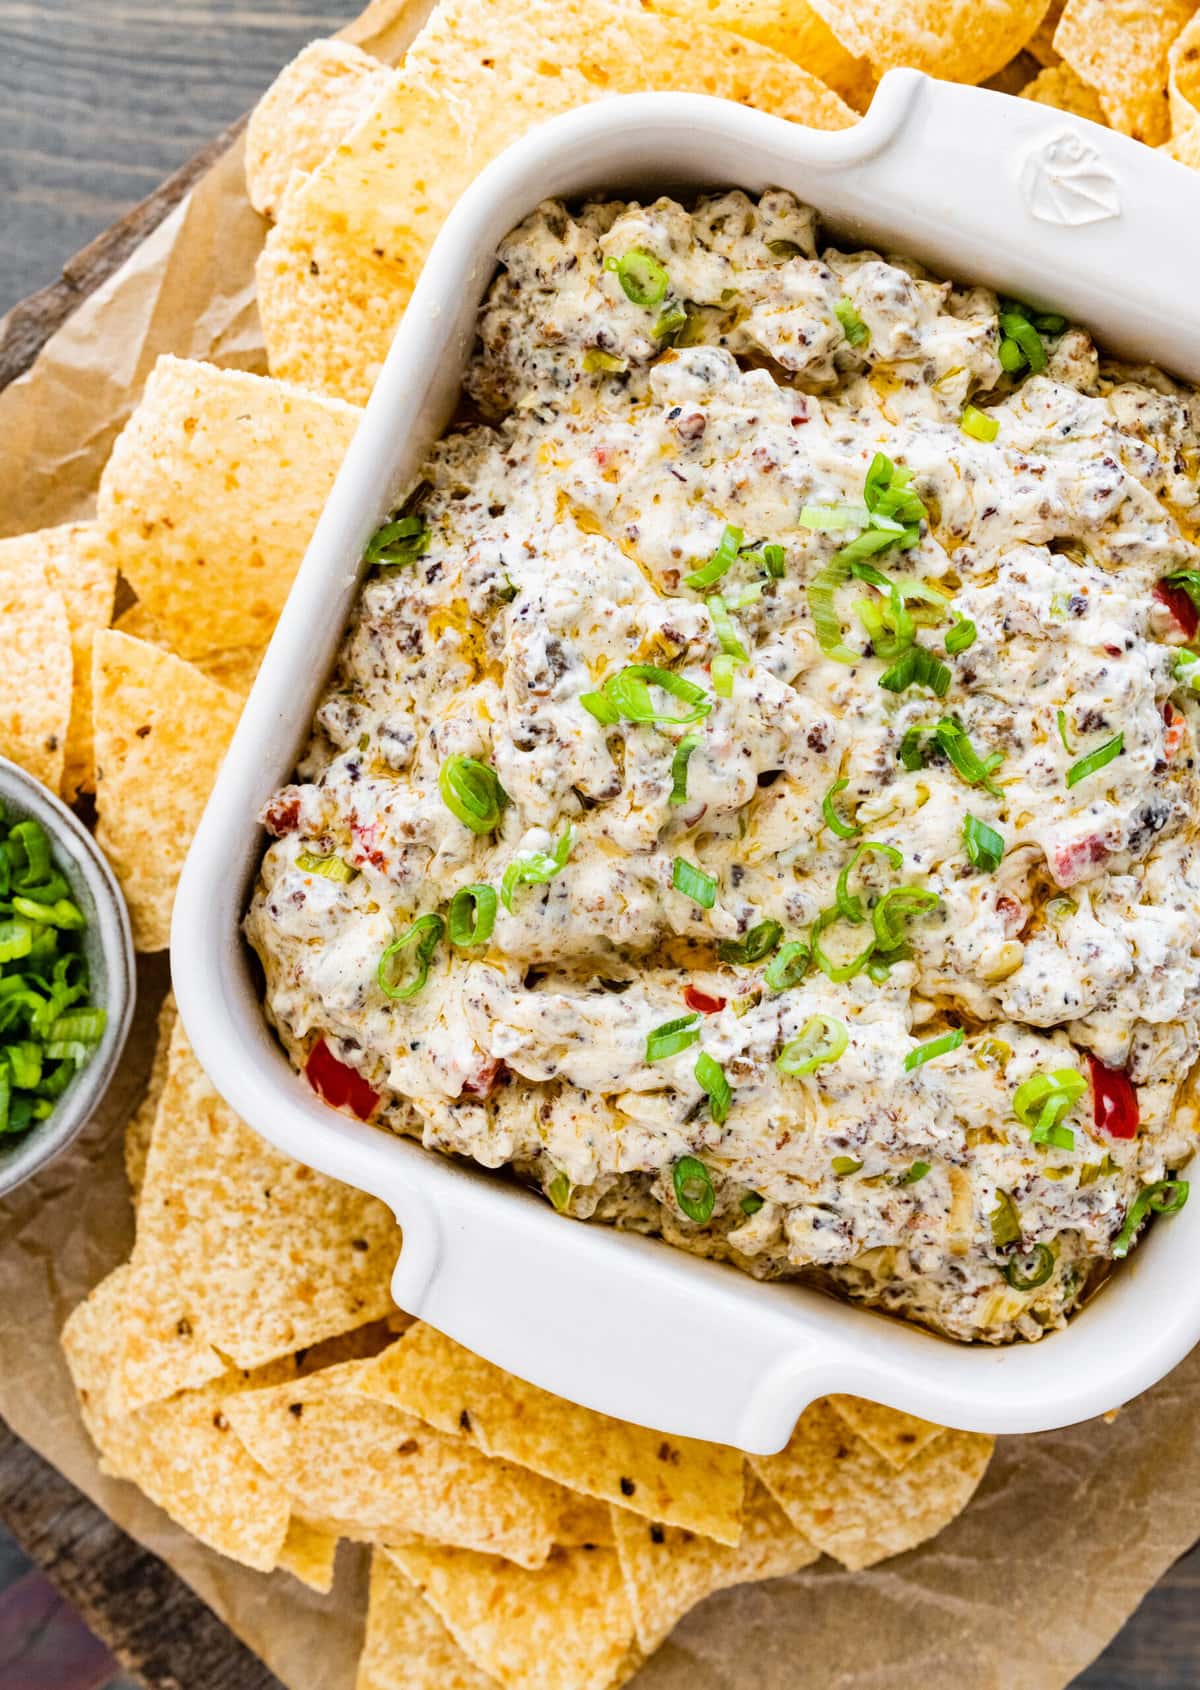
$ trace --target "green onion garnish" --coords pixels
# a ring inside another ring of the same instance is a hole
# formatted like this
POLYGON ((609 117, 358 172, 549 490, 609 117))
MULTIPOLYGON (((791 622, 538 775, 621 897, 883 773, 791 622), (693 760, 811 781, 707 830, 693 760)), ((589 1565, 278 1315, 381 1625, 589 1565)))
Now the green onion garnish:
POLYGON ((1074 1148, 1074 1133, 1060 1123, 1087 1090, 1087 1081, 1081 1073, 1070 1067, 1044 1073, 1035 1073, 1019 1086, 1013 1096, 1013 1112, 1020 1123, 1031 1128, 1031 1142, 1069 1150, 1074 1148))
POLYGON ((984 759, 980 758, 966 732, 954 717, 944 717, 935 727, 934 736, 939 746, 962 780, 969 785, 981 787, 996 798, 1002 796, 991 776, 1004 760, 1005 752, 993 752, 984 759))
POLYGON ((850 1038, 845 1023, 830 1015, 820 1012, 809 1019, 796 1037, 787 1043, 776 1058, 776 1067, 784 1076, 797 1077, 812 1073, 820 1066, 837 1061, 846 1050, 850 1038))
POLYGON ((932 735, 933 724, 911 726, 903 735, 898 750, 898 759, 906 769, 912 772, 925 768, 927 759, 927 736, 932 735))
POLYGON ((864 856, 869 853, 881 855, 896 870, 903 866, 903 854, 898 848, 879 841, 869 840, 859 844, 841 871, 836 884, 835 899, 837 912, 847 920, 856 924, 865 920, 861 899, 849 891, 849 877, 864 856))
POLYGON ((743 938, 737 941, 723 940, 718 944, 718 955, 721 961, 735 965, 749 966, 755 964, 774 952, 782 936, 783 928, 777 921, 769 919, 750 928, 743 938))
POLYGON ((1176 652, 1172 669, 1173 678, 1185 686, 1200 692, 1200 656, 1192 652, 1181 649, 1176 652))
POLYGON ((444 931, 445 924, 442 917, 435 913, 427 913, 417 918, 403 935, 394 940, 381 954, 377 968, 377 980, 380 988, 390 1000, 408 1000, 414 998, 424 987, 427 981, 431 962, 444 931), (411 979, 401 985, 395 981, 395 959, 410 945, 415 946, 415 971, 411 979))
POLYGON ((997 1190, 997 1207, 989 1215, 993 1243, 999 1249, 1020 1241, 1022 1234, 1022 1228, 1018 1212, 1014 1201, 1010 1194, 1002 1190, 997 1190))
POLYGON ((565 1212, 570 1199, 572 1187, 568 1176, 560 1170, 554 1177, 546 1189, 546 1193, 555 1209, 560 1213, 565 1212))
POLYGON ((871 941, 865 948, 842 964, 835 964, 828 956, 821 943, 821 934, 839 918, 839 913, 835 908, 822 912, 814 921, 811 931, 811 958, 827 977, 835 983, 843 983, 853 978, 867 966, 875 952, 875 940, 871 941))
POLYGON ((781 544, 768 543, 761 547, 760 555, 764 569, 769 577, 776 579, 782 579, 785 573, 786 561, 786 554, 785 549, 781 544))
POLYGON ((872 922, 879 950, 885 954, 902 950, 907 941, 906 924, 922 915, 930 913, 940 906, 941 900, 937 893, 927 888, 907 886, 888 890, 872 909, 872 922))
POLYGON ((719 697, 726 698, 732 697, 735 671, 737 666, 737 659, 730 655, 722 653, 712 658, 711 673, 714 693, 719 697))
POLYGON ((358 870, 335 854, 325 856, 315 855, 306 851, 299 851, 295 859, 295 866, 303 872, 313 873, 336 882, 349 883, 357 876, 358 870))
POLYGON ((1067 773, 1066 783, 1070 789, 1112 761, 1124 751, 1124 738, 1123 731, 1119 731, 1115 736, 1071 766, 1067 773))
POLYGON ((869 338, 869 330, 850 299, 843 297, 835 303, 834 312, 849 344, 856 347, 866 343, 869 338))
POLYGON ((973 866, 983 872, 994 872, 1002 859, 1004 852, 1004 839, 1000 833, 969 813, 964 817, 963 830, 964 846, 969 860, 973 866))
POLYGON ((1004 1268, 1004 1278, 1013 1289, 1023 1292, 1036 1289, 1047 1282, 1054 1271, 1055 1259, 1052 1250, 1044 1243, 1036 1243, 1030 1253, 1022 1257, 1013 1257, 1004 1268))
POLYGON ((582 366, 586 373, 624 373, 629 369, 626 360, 601 348, 589 347, 583 355, 582 366))
POLYGON ((536 851, 519 855, 509 863, 502 876, 500 898, 506 910, 512 912, 515 892, 519 886, 545 884, 554 879, 566 864, 574 843, 574 830, 568 823, 556 842, 551 853, 536 851))
POLYGON ((686 306, 680 300, 669 301, 656 320, 652 331, 655 339, 663 341, 673 340, 687 325, 689 319, 686 306))
POLYGON ((800 525, 812 531, 819 532, 839 531, 851 526, 869 526, 870 514, 865 506, 826 506, 806 504, 801 510, 799 518, 800 525))
POLYGON ((930 1164, 917 1159, 897 1182, 901 1187, 917 1183, 930 1172, 930 1164))
POLYGON ((915 634, 914 620, 905 605, 903 596, 898 586, 889 582, 887 596, 884 600, 866 599, 857 602, 855 609, 868 635, 874 655, 889 663, 913 645, 915 634))
POLYGON ((448 932, 451 943, 457 946, 466 947, 484 944, 490 939, 494 928, 498 903, 497 893, 493 887, 485 883, 477 883, 460 889, 453 895, 448 912, 448 932))
POLYGON ((609 724, 622 719, 637 724, 674 726, 691 724, 708 715, 712 706, 703 688, 672 671, 649 665, 633 665, 624 668, 606 680, 600 693, 581 695, 580 701, 599 721, 609 724), (683 715, 671 715, 656 709, 650 691, 652 685, 689 707, 683 715))
MULTIPOLYGON (((1015 344, 1031 373, 1038 373, 1045 368, 1048 361, 1046 351, 1038 331, 1027 317, 1012 309, 1000 312, 999 323, 1001 332, 1007 342, 1015 344)), ((1002 366, 1007 367, 1002 356, 1002 366)))
POLYGON ((721 579, 736 562, 744 537, 742 529, 727 524, 719 543, 711 558, 698 569, 683 578, 683 585, 698 591, 704 591, 721 579))
POLYGON ((673 1182, 677 1203, 686 1217, 695 1222, 702 1224, 710 1220, 715 1204, 715 1195, 709 1171, 703 1162, 693 1156, 684 1156, 675 1163, 673 1170, 673 1182))
POLYGON ((968 649, 974 644, 977 637, 977 627, 973 620, 960 616, 946 633, 944 642, 947 653, 954 656, 968 649))
POLYGON ((691 1013, 663 1024, 649 1033, 646 1040, 646 1061, 650 1063, 662 1060, 679 1053, 700 1041, 699 1013, 691 1013))
POLYGON ((672 866, 672 887, 706 910, 712 908, 716 902, 717 881, 681 857, 675 857, 672 866))
POLYGON ((861 1160, 848 1156, 839 1156, 832 1159, 831 1166, 834 1173, 840 1176, 851 1175, 861 1170, 863 1164, 861 1160))
POLYGON ((1143 1188, 1130 1207, 1125 1222, 1113 1243, 1111 1254, 1115 1259, 1123 1259, 1133 1246, 1143 1223, 1150 1213, 1171 1214, 1180 1211, 1188 1199, 1190 1185, 1186 1180, 1168 1179, 1143 1188))
POLYGON ((711 1120, 716 1124, 723 1124, 728 1116, 732 1099, 732 1093, 726 1076, 720 1064, 705 1051, 697 1057, 694 1070, 694 1076, 698 1085, 708 1095, 711 1120))
POLYGON ((839 839, 848 840, 858 836, 862 831, 859 826, 846 823, 837 814, 832 800, 850 784, 847 778, 840 778, 834 782, 826 792, 822 801, 822 813, 825 824, 839 839))
POLYGON ((455 817, 474 832, 481 834, 493 831, 499 824, 509 799, 491 765, 458 753, 444 762, 439 773, 439 791, 447 807, 455 817))
POLYGON ((952 678, 950 669, 924 647, 914 645, 905 650, 900 657, 879 679, 879 686, 893 692, 903 692, 912 684, 922 685, 939 697, 945 696, 952 678))
POLYGON ((1056 720, 1059 736, 1064 749, 1070 757, 1074 754, 1074 748, 1071 744, 1068 733, 1066 711, 1060 707, 1056 713, 1056 720))
POLYGON ((431 536, 423 517, 411 515, 391 520, 379 528, 369 541, 365 550, 364 559, 368 564, 386 567, 397 567, 410 564, 429 550, 431 536))
POLYGON ((806 587, 806 596, 816 638, 823 653, 834 660, 849 665, 861 662, 863 654, 845 645, 835 603, 836 593, 849 577, 849 563, 841 564, 836 556, 806 587))
POLYGON ((722 651, 740 661, 748 661, 748 653, 732 622, 724 599, 718 595, 712 595, 705 601, 722 651))
POLYGON ((812 960, 811 947, 803 942, 792 940, 783 945, 764 971, 763 980, 771 991, 779 992, 798 985, 804 977, 812 960))
POLYGON ((635 247, 618 259, 610 256, 605 262, 605 268, 615 273, 627 298, 637 306, 650 307, 661 302, 667 293, 669 282, 668 271, 650 254, 635 247))
POLYGON ((957 1049, 964 1043, 965 1032, 959 1027, 907 1052, 904 1061, 905 1072, 912 1072, 934 1059, 957 1049))
POLYGON ((671 764, 672 789, 669 802, 673 805, 679 805, 687 801, 687 785, 688 763, 691 755, 700 742, 699 735, 686 735, 676 744, 671 764))
POLYGON ((764 1199, 756 1192, 748 1192, 740 1199, 739 1206, 743 1214, 750 1216, 760 1211, 764 1205, 764 1199))
POLYGON ((999 431, 999 419, 981 410, 972 404, 964 406, 960 421, 961 430, 971 437, 982 442, 990 442, 995 440, 999 431))

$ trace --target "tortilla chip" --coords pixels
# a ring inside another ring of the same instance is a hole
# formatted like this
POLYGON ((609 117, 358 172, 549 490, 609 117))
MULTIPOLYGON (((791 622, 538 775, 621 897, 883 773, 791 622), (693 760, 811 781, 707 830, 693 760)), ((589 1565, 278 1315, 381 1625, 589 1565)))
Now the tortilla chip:
POLYGON ((212 1347, 238 1367, 249 1368, 363 1327, 391 1313, 390 1280, 401 1242, 389 1210, 382 1203, 290 1160, 245 1125, 219 1098, 190 1050, 181 1021, 172 1034, 167 1076, 147 1161, 130 1272, 137 1280, 136 1323, 111 1372, 113 1409, 128 1412, 191 1382, 212 1347))
POLYGON ((555 1541, 565 1547, 611 1547, 614 1542, 610 1505, 575 1493, 568 1493, 569 1498, 558 1521, 555 1531, 555 1541))
POLYGON ((173 993, 169 992, 160 1007, 157 1020, 155 1049, 145 1095, 126 1125, 124 1142, 125 1166, 135 1205, 139 1200, 155 1120, 167 1076, 170 1041, 177 1013, 173 993))
POLYGON ((1097 91, 1081 80, 1067 64, 1062 63, 1044 69, 1020 90, 1020 97, 1041 103, 1100 124, 1107 124, 1107 119, 1097 91))
POLYGON ((111 622, 116 583, 116 562, 96 523, 74 523, 0 541, 0 574, 9 563, 23 557, 43 563, 51 588, 62 595, 70 637, 72 660, 72 696, 60 795, 72 803, 81 791, 94 791, 91 684, 93 634, 111 622))
MULTIPOLYGON (((210 679, 243 697, 249 692, 265 652, 264 646, 244 646, 207 652, 193 659, 194 666, 210 679)), ((130 606, 113 624, 114 630, 170 651, 170 645, 153 619, 139 601, 130 606)))
POLYGON ((301 1383, 237 1396, 225 1408, 247 1451, 282 1485, 302 1515, 345 1524, 356 1537, 385 1542, 416 1536, 505 1556, 529 1568, 544 1564, 566 1501, 560 1489, 531 1473, 483 1455, 467 1441, 438 1432, 409 1414, 348 1392, 363 1363, 352 1363, 316 1374, 301 1383))
POLYGON ((326 1595, 333 1587, 338 1535, 320 1529, 293 1515, 290 1521, 285 1539, 277 1558, 278 1567, 289 1572, 309 1588, 326 1595))
POLYGON ((984 1474, 994 1445, 993 1438, 949 1430, 898 1471, 852 1431, 827 1400, 819 1399, 804 1412, 786 1448, 777 1455, 749 1458, 751 1465, 796 1527, 818 1547, 854 1571, 915 1547, 944 1528, 966 1505, 984 1474))
POLYGON ((833 1395, 826 1399, 855 1434, 869 1445, 874 1452, 897 1469, 904 1467, 946 1431, 944 1427, 909 1414, 853 1396, 833 1395))
POLYGON ((633 1612, 639 1645, 647 1656, 659 1647, 685 1613, 712 1593, 732 1586, 786 1575, 816 1561, 820 1553, 793 1525, 764 1487, 751 1476, 748 1481, 743 1536, 739 1547, 731 1548, 679 1528, 650 1523, 622 1508, 612 1508, 613 1529, 625 1587, 633 1612))
POLYGON ((1054 37, 1054 48, 1081 80, 1096 90, 1105 114, 1113 128, 1153 146, 1167 140, 1170 128, 1167 94, 1169 50, 1195 11, 1194 0, 1067 0, 1054 37))
POLYGON ((946 80, 979 84, 995 74, 1031 40, 1048 8, 1049 0, 910 0, 905 4, 892 4, 879 0, 810 0, 816 10, 848 52, 868 60, 878 76, 897 66, 910 66, 946 80))
POLYGON ((353 408, 258 375, 162 356, 148 380, 142 401, 116 443, 101 480, 97 517, 114 547, 119 567, 171 649, 188 658, 245 645, 262 646, 269 637, 360 416, 353 408))
POLYGON ((617 0, 564 4, 551 0, 443 0, 373 110, 335 152, 288 195, 258 264, 258 300, 272 372, 357 401, 367 398, 436 233, 453 203, 486 163, 534 124, 604 95, 656 88, 721 94, 816 127, 843 128, 856 116, 837 95, 793 62, 747 39, 689 21, 646 14, 617 0))
POLYGON ((358 1670, 356 1690, 495 1690, 496 1681, 479 1670, 464 1654, 434 1612, 382 1550, 372 1555, 365 1643, 358 1670))
POLYGON ((63 596, 50 585, 49 570, 42 559, 20 546, 0 554, 0 622, 8 641, 0 681, 0 756, 8 757, 57 794, 62 785, 72 701, 72 652, 68 619, 63 596))
POLYGON ((1200 169, 1200 13, 1197 14, 1172 45, 1169 61, 1169 103, 1172 127, 1171 152, 1178 161, 1193 168, 1200 169))
POLYGON ((245 140, 246 187, 251 204, 263 215, 275 217, 294 172, 310 172, 325 158, 379 98, 391 73, 379 60, 340 40, 314 40, 282 71, 251 113, 245 140))
POLYGON ((241 710, 237 695, 209 680, 192 665, 153 646, 111 629, 95 635, 93 683, 97 779, 97 838, 108 857, 128 902, 136 949, 143 951, 163 950, 169 944, 172 903, 184 858, 241 710))
POLYGON ((1050 5, 1035 33, 1025 45, 1025 50, 1033 56, 1043 68, 1049 68, 1060 62, 1060 57, 1053 44, 1053 37, 1062 13, 1065 0, 1052 0, 1050 5))
POLYGON ((532 1572, 496 1557, 430 1545, 390 1549, 385 1552, 435 1610, 458 1645, 477 1667, 511 1690, 607 1690, 630 1673, 635 1639, 633 1620, 616 1553, 610 1549, 556 1549, 546 1565, 532 1572))
POLYGON ((648 1519, 684 1526, 735 1546, 740 1539, 744 1460, 739 1452, 724 1446, 661 1434, 580 1407, 518 1379, 478 1357, 419 1321, 396 1343, 360 1371, 354 1390, 413 1414, 446 1432, 472 1437, 485 1452, 523 1465, 577 1492, 630 1509, 648 1519))
POLYGON ((867 107, 876 81, 866 60, 849 54, 807 0, 652 0, 652 10, 711 27, 717 27, 748 38, 791 59, 843 97, 857 111, 867 107))

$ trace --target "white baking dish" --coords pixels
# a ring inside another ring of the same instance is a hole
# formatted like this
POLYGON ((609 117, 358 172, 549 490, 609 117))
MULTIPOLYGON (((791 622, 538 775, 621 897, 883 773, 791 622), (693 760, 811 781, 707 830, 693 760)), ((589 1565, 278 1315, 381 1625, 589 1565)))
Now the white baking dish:
POLYGON ((1200 180, 1138 144, 1036 104, 895 71, 883 81, 868 117, 853 130, 823 134, 702 96, 648 95, 602 101, 535 131, 491 165, 455 208, 433 250, 280 621, 188 859, 176 905, 172 954, 180 1012, 200 1060, 227 1101, 278 1147, 315 1168, 376 1194, 393 1208, 405 1232, 393 1290, 398 1303, 514 1373, 591 1407, 664 1429, 766 1452, 780 1447, 807 1402, 828 1391, 854 1392, 961 1428, 1013 1433, 1062 1425, 1112 1408, 1158 1379, 1200 1339, 1200 1200, 1158 1227, 1099 1297, 1069 1328, 1029 1347, 963 1347, 795 1284, 765 1285, 657 1242, 567 1220, 504 1176, 474 1170, 326 1108, 294 1073, 265 1023, 239 925, 264 840, 253 819, 272 790, 288 779, 355 595, 364 543, 392 507, 449 417, 499 240, 544 197, 601 190, 642 195, 720 186, 789 187, 854 239, 917 256, 948 276, 980 279, 1087 324, 1108 347, 1200 379, 1200 180))

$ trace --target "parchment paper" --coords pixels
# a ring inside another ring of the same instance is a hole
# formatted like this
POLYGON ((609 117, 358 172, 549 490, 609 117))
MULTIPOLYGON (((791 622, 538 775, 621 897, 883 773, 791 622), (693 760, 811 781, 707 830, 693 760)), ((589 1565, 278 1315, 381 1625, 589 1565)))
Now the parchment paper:
MULTIPOLYGON (((851 1576, 826 1562, 794 1578, 716 1596, 689 1617, 636 1681, 647 1690, 1059 1690, 1100 1652, 1158 1577, 1200 1534, 1200 1440, 1193 1403, 1200 1384, 1200 1350, 1165 1382, 1116 1417, 1060 1433, 1001 1441, 986 1481, 966 1513, 930 1545, 866 1573, 851 1576)), ((166 986, 165 958, 143 960, 138 1017, 124 1064, 105 1106, 71 1153, 0 1205, 0 1412, 15 1431, 189 1583, 292 1690, 352 1690, 363 1621, 363 1554, 343 1544, 334 1592, 318 1598, 285 1574, 255 1575, 201 1548, 128 1485, 103 1476, 79 1421, 56 1335, 72 1306, 129 1251, 133 1222, 122 1162, 121 1130, 148 1074, 157 1005, 166 986)), ((256 369, 263 359, 250 279, 264 229, 244 198, 239 145, 230 150, 114 277, 54 337, 29 373, 0 396, 0 532, 16 532, 86 514, 110 442, 131 408, 155 356, 166 350, 256 369)), ((430 0, 377 0, 346 34, 384 58, 399 58, 430 0)))

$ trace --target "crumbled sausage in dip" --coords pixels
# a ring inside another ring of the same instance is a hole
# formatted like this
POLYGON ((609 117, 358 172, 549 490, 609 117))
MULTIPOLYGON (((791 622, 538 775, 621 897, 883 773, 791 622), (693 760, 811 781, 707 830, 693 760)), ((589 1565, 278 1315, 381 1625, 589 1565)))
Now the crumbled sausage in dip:
POLYGON ((443 438, 397 522, 383 531, 297 780, 267 807, 270 844, 245 927, 267 973, 266 1008, 294 1060, 349 1066, 379 1095, 378 1120, 492 1168, 510 1164, 567 1212, 661 1234, 764 1276, 799 1273, 963 1339, 1034 1338, 1062 1321, 1149 1209, 1179 1202, 1178 1184, 1136 1200, 1187 1161, 1197 1124, 1184 1084, 1199 1051, 1200 913, 1194 703, 1185 646, 1197 623, 1184 571, 1200 567, 1200 396, 1153 369, 1107 364, 1082 329, 878 254, 819 249, 815 216, 784 192, 680 203, 543 205, 508 238, 481 316, 467 394, 485 420, 443 438))

